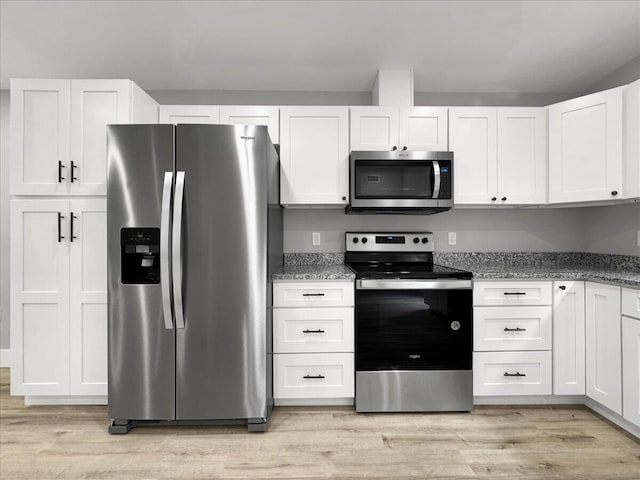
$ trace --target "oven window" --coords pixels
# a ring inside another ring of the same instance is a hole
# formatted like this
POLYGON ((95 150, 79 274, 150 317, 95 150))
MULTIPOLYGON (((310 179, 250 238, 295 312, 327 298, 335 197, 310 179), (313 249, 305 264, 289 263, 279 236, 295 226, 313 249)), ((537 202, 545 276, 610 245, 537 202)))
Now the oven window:
POLYGON ((472 363, 472 290, 357 290, 356 295, 356 371, 393 370, 470 370, 472 363))
POLYGON ((433 181, 432 177, 433 169, 431 162, 407 162, 397 161, 387 162, 358 160, 355 164, 355 198, 386 199, 428 199, 432 197, 432 191, 433 181))

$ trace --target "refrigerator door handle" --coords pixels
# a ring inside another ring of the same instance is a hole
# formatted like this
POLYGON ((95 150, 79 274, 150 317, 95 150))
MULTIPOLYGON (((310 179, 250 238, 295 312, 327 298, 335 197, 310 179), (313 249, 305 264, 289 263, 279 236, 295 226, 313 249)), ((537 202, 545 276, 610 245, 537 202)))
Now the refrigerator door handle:
POLYGON ((160 240, 160 273, 162 297, 162 302, 164 322, 166 329, 173 329, 173 325, 171 305, 171 285, 169 257, 170 232, 171 196, 173 177, 173 172, 165 172, 164 176, 161 211, 160 240))
POLYGON ((182 292, 183 275, 182 270, 182 223, 183 205, 185 182, 185 171, 177 171, 174 202, 173 219, 172 246, 172 270, 174 298, 174 307, 176 322, 176 328, 180 329, 185 328, 182 292))

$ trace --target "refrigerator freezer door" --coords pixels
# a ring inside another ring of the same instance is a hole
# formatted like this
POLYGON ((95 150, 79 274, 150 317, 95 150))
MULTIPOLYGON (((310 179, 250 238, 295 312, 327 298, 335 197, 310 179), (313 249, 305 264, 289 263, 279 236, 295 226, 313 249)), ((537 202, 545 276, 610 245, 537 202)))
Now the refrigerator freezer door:
MULTIPOLYGON (((175 330, 165 328, 162 286, 171 281, 161 267, 159 276, 147 275, 145 282, 134 280, 124 284, 122 278, 123 268, 137 268, 139 272, 151 267, 153 249, 167 249, 166 242, 146 239, 162 238, 161 219, 165 173, 174 171, 173 125, 118 125, 108 127, 108 211, 107 216, 108 232, 108 296, 109 416, 115 420, 169 420, 175 418, 175 330)), ((168 252, 160 251, 159 257, 168 258, 168 252)), ((165 211, 167 198, 171 201, 171 195, 165 195, 165 211)))
POLYGON ((176 130, 177 171, 185 171, 183 218, 181 228, 183 250, 182 285, 185 329, 177 329, 177 368, 176 402, 177 420, 263 418, 267 416, 267 266, 267 189, 268 140, 266 127, 207 125, 177 125, 176 130))

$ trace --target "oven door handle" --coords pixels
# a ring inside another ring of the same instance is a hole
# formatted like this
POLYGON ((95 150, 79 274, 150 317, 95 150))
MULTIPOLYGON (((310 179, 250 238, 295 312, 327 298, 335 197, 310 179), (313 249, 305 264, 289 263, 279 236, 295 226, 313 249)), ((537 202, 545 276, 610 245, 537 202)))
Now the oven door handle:
POLYGON ((356 290, 447 290, 472 289, 472 280, 404 280, 400 279, 380 280, 364 280, 357 280, 356 285, 356 290))
POLYGON ((434 176, 432 198, 437 200, 439 197, 441 186, 441 173, 440 166, 438 161, 432 161, 433 166, 434 176))

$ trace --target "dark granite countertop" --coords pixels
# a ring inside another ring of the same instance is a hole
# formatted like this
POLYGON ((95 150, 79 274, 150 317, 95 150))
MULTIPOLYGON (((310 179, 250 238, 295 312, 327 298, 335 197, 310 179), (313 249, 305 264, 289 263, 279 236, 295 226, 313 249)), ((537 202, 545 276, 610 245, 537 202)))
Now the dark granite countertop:
POLYGON ((271 276, 274 281, 291 280, 355 280, 355 273, 344 264, 299 264, 295 265, 285 265, 271 276))

